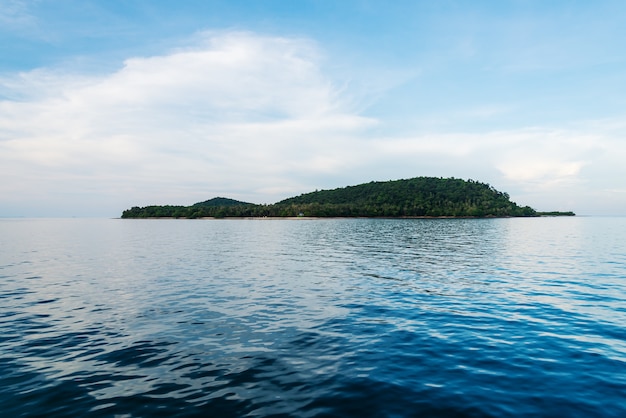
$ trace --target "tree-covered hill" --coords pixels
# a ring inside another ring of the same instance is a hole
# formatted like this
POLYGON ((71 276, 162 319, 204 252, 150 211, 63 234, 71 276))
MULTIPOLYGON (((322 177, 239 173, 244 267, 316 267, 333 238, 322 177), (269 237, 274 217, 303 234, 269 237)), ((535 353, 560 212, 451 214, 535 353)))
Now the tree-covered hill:
POLYGON ((527 206, 521 207, 511 201, 507 193, 500 192, 488 184, 475 181, 450 178, 418 177, 411 179, 369 183, 330 190, 317 191, 290 198, 271 205, 258 205, 225 198, 215 198, 189 206, 160 206, 134 207, 123 212, 122 218, 174 217, 178 218, 221 217, 282 217, 301 216, 324 217, 484 217, 537 216, 537 211, 527 206))
POLYGON ((243 202, 232 199, 221 197, 216 197, 205 201, 196 203, 191 206, 196 207, 228 207, 232 206, 251 205, 251 203, 243 202))
POLYGON ((497 216, 535 216, 535 211, 529 207, 521 207, 509 200, 509 195, 498 191, 489 185, 471 180, 448 178, 419 177, 412 179, 370 183, 330 190, 319 191, 305 194, 278 202, 276 206, 291 206, 305 212, 317 212, 317 216, 334 216, 324 214, 332 212, 337 216, 389 216, 393 217, 422 216, 470 216, 474 217, 497 216))

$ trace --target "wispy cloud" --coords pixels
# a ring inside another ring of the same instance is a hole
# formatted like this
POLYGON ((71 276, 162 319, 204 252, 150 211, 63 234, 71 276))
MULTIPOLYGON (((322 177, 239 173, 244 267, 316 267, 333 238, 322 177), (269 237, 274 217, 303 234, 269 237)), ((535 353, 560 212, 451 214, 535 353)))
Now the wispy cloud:
POLYGON ((539 182, 551 183, 574 177, 580 173, 581 168, 590 162, 590 153, 597 152, 601 139, 598 135, 585 134, 574 131, 567 131, 544 128, 498 131, 476 134, 459 133, 437 134, 398 138, 391 138, 375 141, 381 155, 387 154, 396 157, 423 159, 427 155, 436 158, 454 157, 458 160, 465 160, 464 169, 473 164, 486 164, 496 169, 507 179, 518 183, 539 182))
MULTIPOLYGON (((159 55, 130 58, 108 74, 78 74, 58 69, 42 69, 5 76, 0 84, 0 160, 0 195, 6 208, 27 202, 31 207, 77 207, 79 212, 116 213, 131 205, 162 203, 188 204, 219 195, 257 202, 269 202, 317 188, 342 186, 362 181, 382 180, 423 175, 467 177, 496 184, 525 204, 548 204, 557 191, 583 197, 607 175, 594 175, 599 170, 621 169, 618 145, 625 125, 615 120, 583 122, 563 128, 542 127, 502 130, 485 129, 471 134, 448 125, 444 133, 413 133, 405 127, 397 136, 385 131, 386 120, 362 116, 350 89, 327 74, 324 52, 310 39, 264 36, 246 32, 207 32, 196 35, 186 46, 159 55)), ((512 111, 512 106, 505 104, 459 107, 457 111, 469 118, 493 119, 512 111)), ((607 184, 600 189, 623 189, 620 184, 607 184)))
MULTIPOLYGON (((373 120, 361 117, 339 105, 335 87, 323 74, 318 64, 319 56, 314 44, 305 40, 257 36, 247 33, 214 33, 204 35, 200 44, 164 55, 129 59, 113 74, 91 77, 40 70, 21 74, 3 81, 6 96, 17 98, 0 102, 0 156, 2 171, 23 176, 23 181, 46 182, 49 190, 71 188, 76 178, 89 179, 94 189, 120 187, 131 178, 140 197, 142 188, 162 187, 164 195, 176 194, 177 185, 205 183, 195 192, 204 194, 219 189, 259 197, 268 183, 285 190, 297 188, 287 173, 291 170, 301 173, 328 172, 345 163, 345 159, 338 158, 351 134, 372 124, 373 120)), ((149 190, 143 199, 154 198, 154 190, 149 190)))
POLYGON ((4 0, 0 8, 0 24, 6 29, 14 29, 18 28, 23 29, 32 26, 36 19, 29 13, 26 0, 4 0))

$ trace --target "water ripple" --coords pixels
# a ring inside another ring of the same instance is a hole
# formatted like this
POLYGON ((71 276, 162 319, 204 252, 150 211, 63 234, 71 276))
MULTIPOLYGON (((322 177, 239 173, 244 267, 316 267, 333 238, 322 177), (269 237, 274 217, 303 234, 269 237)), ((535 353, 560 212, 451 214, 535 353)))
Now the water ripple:
POLYGON ((414 220, 224 221, 17 220, 0 222, 0 410, 8 416, 286 416, 309 417, 338 416, 450 416, 459 417, 544 416, 626 416, 626 330, 626 255, 616 248, 624 248, 624 219, 573 219, 414 220))

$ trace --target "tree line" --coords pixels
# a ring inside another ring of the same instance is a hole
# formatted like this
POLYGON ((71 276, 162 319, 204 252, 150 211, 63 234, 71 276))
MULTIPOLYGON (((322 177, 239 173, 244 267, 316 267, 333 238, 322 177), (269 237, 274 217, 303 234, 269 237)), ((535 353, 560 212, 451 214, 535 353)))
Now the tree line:
POLYGON ((488 184, 472 180, 465 180, 453 178, 419 177, 411 179, 369 183, 330 190, 322 190, 304 194, 269 205, 260 205, 223 198, 215 198, 189 206, 156 205, 143 207, 134 207, 123 212, 121 218, 154 218, 158 217, 191 218, 212 217, 216 218, 235 217, 291 217, 295 216, 326 217, 513 217, 539 216, 538 212, 528 206, 522 207, 511 201, 508 194, 499 191, 488 184))

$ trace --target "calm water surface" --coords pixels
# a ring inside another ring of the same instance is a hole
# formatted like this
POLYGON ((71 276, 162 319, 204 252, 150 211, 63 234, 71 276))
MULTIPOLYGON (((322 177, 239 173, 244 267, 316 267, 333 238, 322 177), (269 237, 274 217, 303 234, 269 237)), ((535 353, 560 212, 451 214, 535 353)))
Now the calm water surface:
POLYGON ((0 411, 4 417, 152 416, 188 416, 379 417, 626 416, 626 218, 578 218, 459 220, 195 220, 0 220, 0 411))

